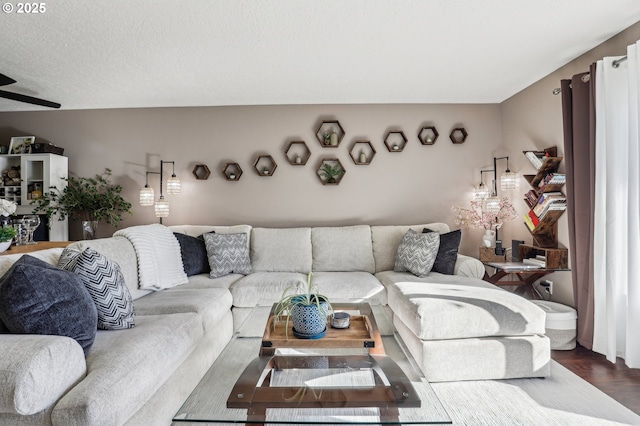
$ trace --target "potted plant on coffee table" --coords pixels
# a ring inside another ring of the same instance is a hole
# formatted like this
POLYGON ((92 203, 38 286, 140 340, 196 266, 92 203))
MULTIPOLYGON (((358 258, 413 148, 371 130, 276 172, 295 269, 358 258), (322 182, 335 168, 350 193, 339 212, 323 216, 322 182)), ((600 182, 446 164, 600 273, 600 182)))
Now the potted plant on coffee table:
POLYGON ((122 213, 131 213, 132 205, 123 198, 121 194, 123 187, 119 185, 115 185, 110 182, 111 170, 106 168, 104 173, 93 178, 75 177, 62 178, 68 183, 62 190, 54 186, 39 199, 31 202, 35 206, 34 213, 46 214, 50 224, 52 216, 57 215, 59 220, 63 220, 67 217, 75 221, 82 220, 83 238, 92 239, 96 237, 98 223, 103 221, 117 228, 122 220, 122 213))
POLYGON ((276 305, 274 312, 276 321, 280 321, 284 317, 285 325, 285 329, 288 337, 289 322, 291 321, 293 325, 293 335, 299 338, 310 339, 317 339, 322 337, 326 334, 327 322, 327 317, 332 308, 331 304, 327 296, 317 293, 317 287, 311 284, 312 273, 308 272, 306 289, 302 292, 291 294, 292 288, 288 288, 284 291, 280 300, 276 305))

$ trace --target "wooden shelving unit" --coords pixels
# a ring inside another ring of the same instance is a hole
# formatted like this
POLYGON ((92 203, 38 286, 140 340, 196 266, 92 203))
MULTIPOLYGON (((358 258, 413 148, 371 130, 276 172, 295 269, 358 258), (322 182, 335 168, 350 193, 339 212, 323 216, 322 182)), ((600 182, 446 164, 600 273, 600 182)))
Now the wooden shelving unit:
MULTIPOLYGON (((539 255, 545 256, 547 264, 547 269, 566 269, 568 265, 568 249, 558 247, 557 228, 557 221, 564 214, 565 210, 549 210, 543 217, 538 219, 538 222, 532 230, 525 222, 525 226, 531 234, 533 239, 533 245, 520 245, 519 254, 520 259, 530 258, 539 255)), ((554 192, 562 192, 564 184, 546 184, 542 188, 538 185, 549 173, 556 173, 564 157, 557 157, 557 148, 553 147, 543 150, 547 155, 534 175, 523 175, 535 193, 538 201, 543 194, 554 192)), ((525 194, 525 201, 530 207, 531 214, 538 203, 532 204, 525 194)), ((524 151, 525 157, 528 151, 524 151)))

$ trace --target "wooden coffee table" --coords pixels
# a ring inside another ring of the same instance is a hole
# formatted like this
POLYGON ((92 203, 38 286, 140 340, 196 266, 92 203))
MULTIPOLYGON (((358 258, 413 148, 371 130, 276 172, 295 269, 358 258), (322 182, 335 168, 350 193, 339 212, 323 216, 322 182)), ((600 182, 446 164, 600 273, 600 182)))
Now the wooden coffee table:
POLYGON ((427 381, 412 360, 394 328, 392 320, 383 306, 363 303, 334 304, 334 308, 348 310, 352 316, 365 316, 355 330, 335 330, 335 337, 321 342, 291 337, 283 339, 279 329, 265 328, 273 314, 271 306, 254 308, 227 346, 174 417, 174 422, 213 422, 257 424, 275 423, 284 424, 350 424, 354 423, 367 424, 450 424, 451 420, 427 381))

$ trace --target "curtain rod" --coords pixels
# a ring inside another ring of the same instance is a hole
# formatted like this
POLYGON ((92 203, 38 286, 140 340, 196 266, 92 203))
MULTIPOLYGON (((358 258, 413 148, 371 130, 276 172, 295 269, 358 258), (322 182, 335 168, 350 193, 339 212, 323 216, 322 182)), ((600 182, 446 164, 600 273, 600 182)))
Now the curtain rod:
MULTIPOLYGON (((612 67, 614 68, 618 68, 622 62, 626 61, 627 60, 627 56, 626 55, 612 62, 612 67)), ((555 95, 557 95, 561 93, 561 88, 556 88, 551 92, 555 95)))

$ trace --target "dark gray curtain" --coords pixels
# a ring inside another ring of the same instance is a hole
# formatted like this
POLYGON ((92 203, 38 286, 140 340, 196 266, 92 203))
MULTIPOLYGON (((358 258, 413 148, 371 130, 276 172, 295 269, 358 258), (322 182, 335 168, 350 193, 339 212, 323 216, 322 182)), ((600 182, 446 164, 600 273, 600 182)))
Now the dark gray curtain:
POLYGON ((577 342, 589 349, 593 347, 594 293, 593 266, 595 168, 595 63, 590 68, 590 72, 576 75, 570 80, 561 80, 564 136, 564 149, 566 173, 566 181, 567 209, 569 229, 569 239, 574 297, 575 304, 578 315, 577 334, 577 342))

